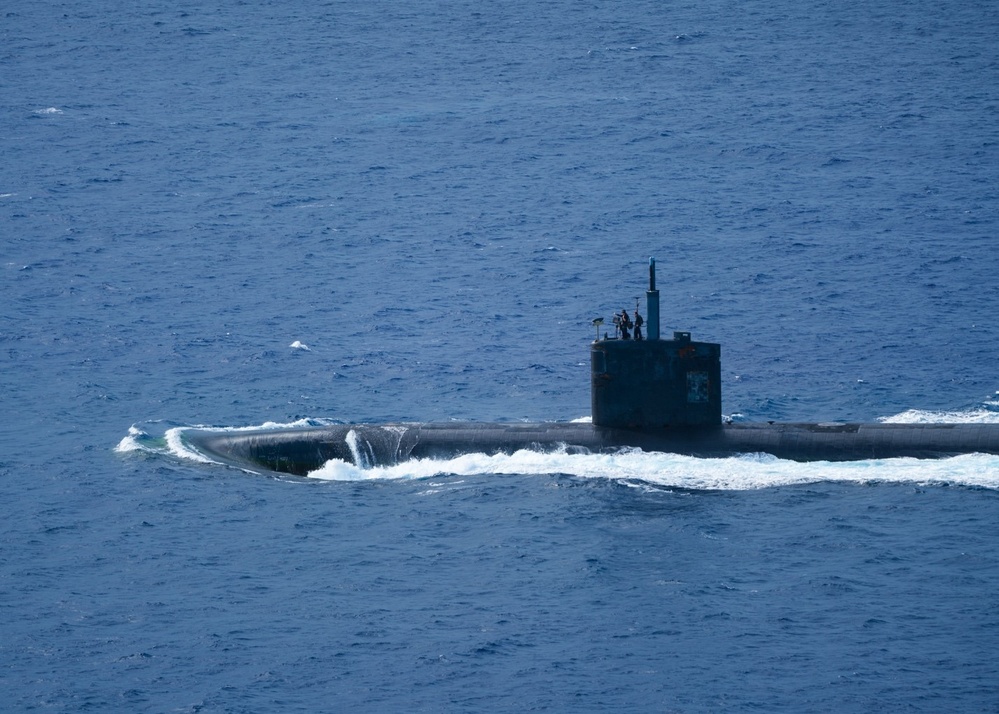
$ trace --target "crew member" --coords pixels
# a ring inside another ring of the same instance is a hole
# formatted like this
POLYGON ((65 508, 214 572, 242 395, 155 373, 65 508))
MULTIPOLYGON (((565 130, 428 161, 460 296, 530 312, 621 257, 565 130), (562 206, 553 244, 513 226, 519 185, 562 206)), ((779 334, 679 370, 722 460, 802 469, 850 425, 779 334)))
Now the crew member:
POLYGON ((631 322, 626 310, 622 310, 621 314, 620 323, 622 338, 625 340, 630 339, 629 330, 631 326, 631 322))
POLYGON ((642 330, 642 326, 644 323, 643 319, 636 308, 634 312, 634 340, 643 340, 642 330))

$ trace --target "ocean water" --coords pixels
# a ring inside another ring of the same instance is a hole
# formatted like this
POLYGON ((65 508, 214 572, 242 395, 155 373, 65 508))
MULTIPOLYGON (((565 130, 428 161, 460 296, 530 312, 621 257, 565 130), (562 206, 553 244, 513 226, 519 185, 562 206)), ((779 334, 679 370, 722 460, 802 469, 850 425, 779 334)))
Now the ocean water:
POLYGON ((999 8, 993 2, 583 1, 233 3, 8 1, 0 13, 0 681, 7 712, 520 711, 999 711, 999 456, 800 465, 758 455, 710 460, 628 451, 611 455, 481 455, 368 470, 334 462, 304 479, 255 476, 192 458, 178 439, 184 427, 393 420, 569 420, 587 417, 590 320, 631 306, 644 293, 647 257, 658 258, 664 330, 723 344, 723 412, 734 420, 999 421, 999 310, 999 8))

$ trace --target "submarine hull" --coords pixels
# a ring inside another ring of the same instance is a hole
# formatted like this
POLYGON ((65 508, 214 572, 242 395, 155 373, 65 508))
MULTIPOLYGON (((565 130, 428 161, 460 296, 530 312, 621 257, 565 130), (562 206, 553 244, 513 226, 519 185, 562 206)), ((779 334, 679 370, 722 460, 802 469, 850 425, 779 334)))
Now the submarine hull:
POLYGON ((560 449, 581 453, 604 453, 628 447, 700 457, 720 457, 748 453, 763 453, 795 461, 843 461, 905 457, 940 458, 969 453, 999 454, 999 424, 750 423, 633 429, 598 426, 586 423, 474 423, 362 424, 249 431, 187 430, 183 440, 203 455, 227 464, 255 472, 270 471, 305 476, 334 458, 364 468, 397 464, 412 459, 445 459, 468 453, 500 454, 526 449, 549 451, 560 449))

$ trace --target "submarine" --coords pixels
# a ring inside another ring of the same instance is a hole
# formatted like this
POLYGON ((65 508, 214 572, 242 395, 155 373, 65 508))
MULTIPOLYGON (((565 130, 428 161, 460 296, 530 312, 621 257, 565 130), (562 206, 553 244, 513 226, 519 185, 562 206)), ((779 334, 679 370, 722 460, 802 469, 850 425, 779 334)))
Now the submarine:
POLYGON ((929 459, 972 453, 999 454, 999 423, 954 424, 818 423, 725 423, 721 411, 721 345, 693 340, 689 332, 675 331, 670 339, 661 338, 655 258, 650 258, 644 339, 623 329, 600 337, 601 318, 593 321, 598 333, 590 348, 591 422, 511 423, 432 423, 344 424, 237 431, 205 429, 185 429, 182 438, 187 445, 209 459, 252 472, 280 472, 304 477, 335 458, 362 468, 393 465, 412 459, 446 459, 468 453, 509 454, 522 449, 576 453, 603 453, 629 448, 709 458, 759 452, 794 461, 847 461, 906 457, 929 459))

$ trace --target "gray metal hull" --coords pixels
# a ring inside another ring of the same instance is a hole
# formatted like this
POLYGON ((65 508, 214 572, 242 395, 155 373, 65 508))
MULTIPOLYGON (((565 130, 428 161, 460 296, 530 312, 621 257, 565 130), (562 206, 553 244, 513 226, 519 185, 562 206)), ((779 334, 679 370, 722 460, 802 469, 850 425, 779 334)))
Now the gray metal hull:
POLYGON ((582 453, 611 451, 625 447, 703 457, 716 457, 747 453, 768 453, 780 458, 801 461, 843 461, 902 457, 938 458, 974 452, 999 454, 999 424, 858 424, 750 423, 634 430, 602 427, 579 423, 472 423, 368 424, 248 431, 187 430, 183 439, 202 454, 228 464, 253 471, 272 471, 305 476, 334 458, 363 467, 397 464, 415 458, 448 458, 467 453, 512 453, 520 449, 551 450, 562 448, 582 453))

